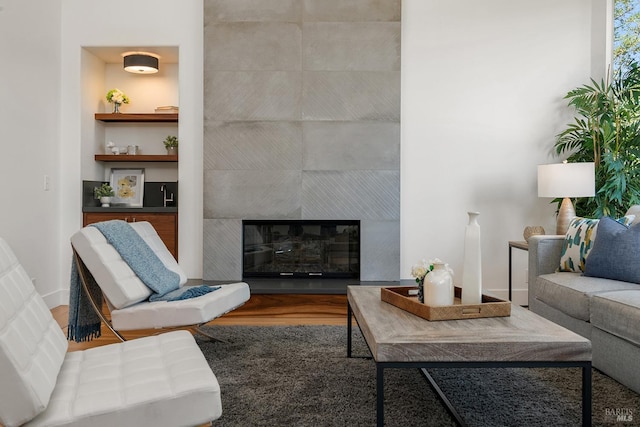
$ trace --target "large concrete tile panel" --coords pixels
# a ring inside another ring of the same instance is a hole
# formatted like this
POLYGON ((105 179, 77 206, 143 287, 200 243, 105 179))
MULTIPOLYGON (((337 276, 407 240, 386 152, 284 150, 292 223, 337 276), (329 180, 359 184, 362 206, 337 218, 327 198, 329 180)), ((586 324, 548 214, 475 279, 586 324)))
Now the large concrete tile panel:
POLYGON ((241 220, 237 219, 205 219, 203 226, 203 280, 210 280, 239 281, 242 277, 242 233, 241 220))
POLYGON ((304 71, 303 76, 303 87, 302 116, 303 120, 367 121, 400 121, 400 72, 364 72, 360 71, 348 72, 326 72, 304 71))
POLYGON ((261 22, 266 21, 289 22, 300 22, 302 14, 302 4, 301 0, 204 0, 204 14, 205 30, 208 23, 218 21, 228 22, 249 21, 254 21, 261 22))
POLYGON ((400 124, 393 122, 303 122, 303 170, 399 170, 400 164, 400 124))
POLYGON ((233 122, 215 122, 207 121, 204 126, 204 169, 231 170, 270 170, 302 169, 302 122, 255 122, 251 121, 233 122))
POLYGON ((258 219, 269 218, 296 219, 300 218, 300 205, 301 171, 278 171, 216 171, 204 171, 204 218, 227 218, 258 219))
POLYGON ((242 22, 240 23, 219 23, 211 26, 206 33, 205 52, 205 68, 209 70, 301 70, 302 31, 298 23, 242 22))
POLYGON ((305 23, 303 27, 304 34, 303 57, 303 70, 327 70, 392 71, 400 71, 401 26, 399 22, 333 22, 329 23, 305 23))
POLYGON ((302 219, 309 219, 320 218, 333 219, 400 220, 400 176, 399 171, 304 171, 302 175, 302 219))
POLYGON ((304 0, 303 20, 308 21, 400 21, 401 17, 401 0, 304 0))
POLYGON ((206 71, 204 86, 204 104, 205 120, 217 120, 221 121, 240 120, 299 120, 300 115, 301 76, 299 72, 275 71, 244 71, 230 72, 226 71, 212 72, 206 71))
POLYGON ((395 281, 400 280, 400 221, 370 221, 366 220, 361 222, 361 265, 366 267, 361 269, 360 279, 363 281, 395 281))

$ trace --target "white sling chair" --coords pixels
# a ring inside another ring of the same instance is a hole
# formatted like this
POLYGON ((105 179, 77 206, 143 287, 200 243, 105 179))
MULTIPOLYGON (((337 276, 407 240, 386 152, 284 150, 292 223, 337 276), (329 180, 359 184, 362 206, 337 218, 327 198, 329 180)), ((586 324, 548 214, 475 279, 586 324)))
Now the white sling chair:
POLYGON ((7 243, 0 237, 0 423, 7 427, 24 425, 50 427, 56 426, 79 427, 195 426, 208 423, 220 417, 222 409, 219 384, 190 332, 186 331, 175 331, 125 342, 97 347, 83 351, 67 352, 68 343, 61 329, 7 243))
MULTIPOLYGON (((94 309, 105 325, 124 342, 125 338, 117 331, 184 327, 194 325, 196 331, 215 340, 198 327, 241 306, 250 298, 249 286, 243 282, 221 285, 220 289, 195 298, 177 301, 160 301, 150 302, 146 299, 153 293, 135 274, 114 248, 107 241, 103 234, 96 227, 86 226, 70 237, 84 290, 90 298, 94 309), (110 313, 110 320, 103 315, 101 307, 97 305, 88 285, 95 280, 106 300, 110 313)), ((181 278, 180 284, 184 285, 188 279, 149 222, 135 222, 130 224, 156 254, 168 269, 178 273, 181 278)))

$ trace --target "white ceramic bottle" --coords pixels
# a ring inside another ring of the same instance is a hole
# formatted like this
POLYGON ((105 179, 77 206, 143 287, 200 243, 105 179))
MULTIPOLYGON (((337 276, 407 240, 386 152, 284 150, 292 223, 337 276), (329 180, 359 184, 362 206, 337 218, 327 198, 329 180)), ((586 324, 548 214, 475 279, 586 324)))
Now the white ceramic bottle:
POLYGON ((480 226, 478 222, 479 212, 468 212, 469 218, 469 222, 466 228, 465 239, 463 268, 462 283, 462 291, 461 300, 462 304, 479 304, 482 300, 482 279, 481 256, 481 241, 480 226))
POLYGON ((433 261, 433 270, 428 273, 424 279, 424 304, 431 306, 440 306, 453 305, 454 295, 453 280, 452 276, 445 263, 438 261, 433 261))

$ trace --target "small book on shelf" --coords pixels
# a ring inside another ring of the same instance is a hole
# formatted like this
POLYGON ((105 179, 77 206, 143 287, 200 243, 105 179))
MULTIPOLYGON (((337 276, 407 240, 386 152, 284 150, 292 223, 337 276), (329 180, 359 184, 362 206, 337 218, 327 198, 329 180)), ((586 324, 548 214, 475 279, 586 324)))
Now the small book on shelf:
POLYGON ((155 113, 174 113, 174 114, 179 112, 179 108, 176 106, 160 106, 155 109, 155 113))

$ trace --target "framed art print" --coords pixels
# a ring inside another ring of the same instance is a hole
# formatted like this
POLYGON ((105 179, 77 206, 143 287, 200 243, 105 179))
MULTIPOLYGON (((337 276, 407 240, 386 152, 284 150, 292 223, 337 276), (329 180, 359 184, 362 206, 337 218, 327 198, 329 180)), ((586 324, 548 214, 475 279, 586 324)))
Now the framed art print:
POLYGON ((142 207, 144 194, 144 168, 131 169, 119 168, 112 168, 111 173, 110 184, 114 190, 115 194, 112 200, 112 204, 130 207, 142 207))

